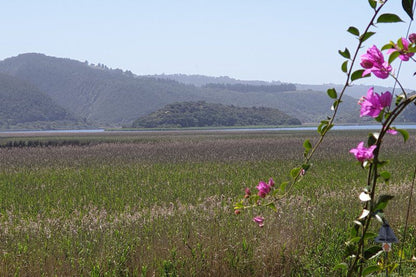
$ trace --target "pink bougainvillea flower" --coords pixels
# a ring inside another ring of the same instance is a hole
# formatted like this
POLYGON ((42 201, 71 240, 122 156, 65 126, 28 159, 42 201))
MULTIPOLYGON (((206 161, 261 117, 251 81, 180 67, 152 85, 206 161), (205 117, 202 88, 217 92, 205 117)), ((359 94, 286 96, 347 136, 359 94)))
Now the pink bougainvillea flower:
POLYGON ((394 48, 389 49, 386 54, 390 54, 397 51, 400 53, 399 58, 403 61, 407 61, 415 54, 411 52, 409 52, 409 46, 410 42, 405 38, 401 38, 402 46, 403 46, 402 48, 397 44, 394 45, 394 48))
POLYGON ((359 102, 359 105, 361 105, 360 113, 360 117, 366 116, 370 116, 374 118, 376 118, 384 108, 390 107, 392 99, 392 94, 388 91, 383 93, 380 95, 376 93, 374 93, 374 88, 370 88, 368 91, 366 96, 361 98, 359 102))
POLYGON ((350 150, 349 152, 353 154, 358 161, 363 162, 369 160, 370 160, 374 157, 373 152, 376 147, 376 145, 373 145, 368 148, 364 147, 364 142, 360 142, 357 147, 350 150))
POLYGON ((367 75, 371 73, 372 73, 379 78, 384 79, 385 79, 389 76, 389 72, 393 71, 392 70, 392 68, 384 59, 384 57, 380 50, 374 45, 374 46, 368 49, 366 54, 361 55, 361 66, 365 69, 362 75, 363 76, 367 75))
POLYGON ((413 33, 409 35, 409 41, 412 43, 416 43, 416 33, 413 33))
POLYGON ((386 132, 392 135, 397 135, 398 133, 398 131, 394 129, 388 129, 386 132))
POLYGON ((264 217, 260 216, 257 216, 253 218, 253 221, 258 224, 259 227, 263 227, 264 225, 264 217))
POLYGON ((270 192, 271 188, 271 186, 263 181, 260 181, 257 187, 255 187, 259 190, 258 195, 262 198, 263 198, 270 192))

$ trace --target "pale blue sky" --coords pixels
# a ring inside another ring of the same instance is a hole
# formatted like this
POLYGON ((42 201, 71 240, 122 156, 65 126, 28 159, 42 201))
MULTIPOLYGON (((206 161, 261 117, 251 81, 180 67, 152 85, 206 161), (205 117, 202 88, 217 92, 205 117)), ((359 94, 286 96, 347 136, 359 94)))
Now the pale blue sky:
MULTIPOLYGON (((316 84, 344 82, 344 76, 339 69, 343 60, 336 51, 346 46, 352 49, 355 45, 355 39, 345 31, 351 24, 363 29, 372 12, 366 0, 317 0, 313 1, 265 0, 135 0, 82 0, 63 1, 57 0, 2 1, 0 21, 3 40, 0 46, 0 59, 15 56, 21 53, 36 52, 52 56, 69 58, 92 63, 102 63, 112 68, 120 68, 140 75, 147 74, 178 73, 217 76, 228 76, 239 79, 292 82, 316 84)), ((390 0, 385 12, 397 12, 407 24, 380 25, 378 36, 368 41, 366 46, 387 41, 405 34, 407 29, 408 17, 401 11, 400 0, 390 0)), ((416 88, 416 78, 411 77, 411 69, 416 68, 413 63, 410 69, 401 71, 405 87, 416 88)), ((359 83, 393 85, 391 80, 380 82, 373 78, 359 83)))

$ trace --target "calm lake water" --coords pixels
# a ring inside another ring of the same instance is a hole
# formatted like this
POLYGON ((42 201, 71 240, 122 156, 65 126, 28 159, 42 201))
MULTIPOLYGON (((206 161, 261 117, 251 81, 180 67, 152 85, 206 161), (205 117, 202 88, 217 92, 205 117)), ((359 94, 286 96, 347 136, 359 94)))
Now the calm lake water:
MULTIPOLYGON (((294 127, 270 128, 233 128, 225 129, 227 128, 215 129, 202 129, 196 131, 221 131, 226 132, 257 131, 301 131, 316 130, 318 127, 304 126, 294 127)), ((50 134, 57 133, 55 134, 64 133, 92 133, 113 132, 111 131, 105 131, 105 129, 86 129, 82 130, 36 130, 14 131, 0 131, 0 134, 22 134, 41 133, 50 134)), ((332 128, 332 130, 376 130, 380 129, 380 125, 337 125, 332 128)), ((416 124, 412 124, 408 125, 394 125, 393 127, 400 129, 416 129, 416 124)), ((142 130, 134 131, 130 130, 127 132, 158 132, 158 130, 142 130)), ((178 132, 178 129, 173 130, 178 132)), ((160 131, 166 131, 165 129, 160 131)))

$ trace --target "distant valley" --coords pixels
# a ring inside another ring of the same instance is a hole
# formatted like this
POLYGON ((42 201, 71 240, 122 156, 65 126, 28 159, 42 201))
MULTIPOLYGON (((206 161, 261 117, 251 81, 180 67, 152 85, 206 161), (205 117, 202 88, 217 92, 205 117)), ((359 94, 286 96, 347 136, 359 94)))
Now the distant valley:
MULTIPOLYGON (((241 107, 271 108, 298 120, 302 123, 315 123, 331 114, 331 101, 326 94, 325 86, 311 86, 299 84, 290 84, 282 82, 244 81, 226 77, 211 77, 199 75, 185 75, 181 74, 167 75, 138 76, 127 70, 109 68, 101 64, 96 65, 70 59, 52 57, 36 53, 27 53, 0 61, 0 95, 2 99, 0 115, 0 129, 39 129, 117 127, 131 127, 136 120, 154 113, 169 104, 181 102, 194 102, 203 101, 207 103, 241 107)), ((345 96, 337 118, 339 123, 364 123, 366 119, 359 119, 358 114, 358 106, 355 92, 345 96)), ((410 112, 403 120, 416 122, 415 112, 410 112)), ((369 87, 359 86, 360 93, 364 94, 369 87)))

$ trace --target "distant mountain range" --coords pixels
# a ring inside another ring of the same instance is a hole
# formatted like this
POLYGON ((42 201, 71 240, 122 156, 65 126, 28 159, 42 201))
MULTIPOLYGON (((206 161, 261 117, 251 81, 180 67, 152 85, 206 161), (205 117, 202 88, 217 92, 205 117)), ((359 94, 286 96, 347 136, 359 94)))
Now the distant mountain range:
MULTIPOLYGON (((111 127, 130 126, 135 120, 158 110, 170 103, 198 101, 243 107, 268 107, 276 109, 298 119, 303 123, 315 123, 331 114, 331 101, 326 94, 324 87, 317 87, 298 84, 289 84, 280 82, 242 81, 227 77, 212 77, 197 75, 166 75, 138 76, 129 71, 118 69, 111 69, 101 64, 96 65, 65 58, 58 58, 35 53, 27 53, 0 61, 0 94, 2 98, 0 116, 0 128, 65 128, 69 126, 78 128, 89 127, 111 127)), ((347 122, 351 123, 364 122, 358 116, 357 99, 345 95, 338 116, 338 122, 347 122)), ((360 91, 361 96, 368 88, 363 87, 360 91)))

